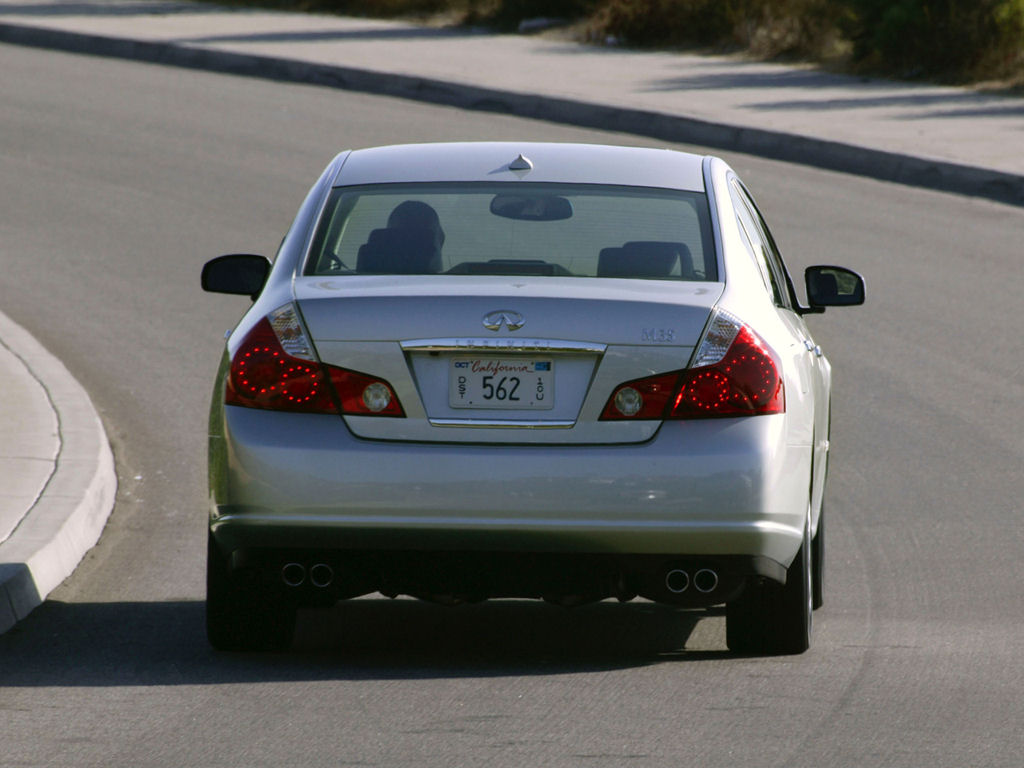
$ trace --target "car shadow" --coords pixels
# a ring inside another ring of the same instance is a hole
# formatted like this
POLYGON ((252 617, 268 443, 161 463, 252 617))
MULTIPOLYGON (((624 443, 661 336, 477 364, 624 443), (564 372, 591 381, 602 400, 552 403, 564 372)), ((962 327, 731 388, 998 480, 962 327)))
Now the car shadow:
POLYGON ((48 601, 0 638, 0 687, 65 687, 183 685, 280 681, 461 678, 562 674, 630 668, 668 661, 688 661, 722 657, 726 654, 720 633, 721 617, 714 611, 693 611, 641 602, 622 604, 608 602, 568 609, 533 601, 495 601, 449 609, 408 599, 390 600, 378 597, 345 602, 331 609, 301 612, 292 649, 280 654, 221 653, 209 648, 205 638, 203 601, 76 603, 48 601))

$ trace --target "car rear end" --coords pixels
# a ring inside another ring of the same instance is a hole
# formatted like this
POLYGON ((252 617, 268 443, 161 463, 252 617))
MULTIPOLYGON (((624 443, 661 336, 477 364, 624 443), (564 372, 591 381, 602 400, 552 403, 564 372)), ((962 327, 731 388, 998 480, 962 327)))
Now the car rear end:
POLYGON ((611 158, 584 147, 555 152, 545 144, 522 156, 501 145, 486 145, 438 170, 445 153, 423 149, 343 157, 306 236, 294 229, 260 298, 229 340, 211 411, 211 545, 230 569, 287 595, 294 603, 317 604, 374 592, 454 602, 500 597, 538 597, 566 604, 637 596, 694 607, 727 602, 754 576, 781 581, 803 538, 807 476, 803 457, 787 438, 784 376, 779 359, 753 328, 720 306, 725 278, 701 158, 633 150, 611 158))
POLYGON ((787 503, 802 475, 786 452, 782 387, 770 353, 743 322, 715 310, 723 288, 700 164, 688 163, 691 190, 558 180, 507 169, 505 180, 366 182, 371 171, 357 166, 354 183, 335 186, 326 199, 308 249, 291 279, 289 299, 261 316, 262 308, 234 333, 214 409, 213 535, 236 563, 278 574, 307 598, 328 599, 374 591, 456 599, 519 595, 570 601, 636 594, 686 604, 722 603, 750 573, 779 578, 798 544, 800 523, 787 503), (762 355, 741 380, 728 382, 722 363, 752 351, 762 355), (431 221, 414 220, 399 237, 395 212, 411 203, 434 212, 431 221), (767 381, 773 388, 763 403, 738 403, 767 381), (402 253, 402 237, 417 241, 402 253))

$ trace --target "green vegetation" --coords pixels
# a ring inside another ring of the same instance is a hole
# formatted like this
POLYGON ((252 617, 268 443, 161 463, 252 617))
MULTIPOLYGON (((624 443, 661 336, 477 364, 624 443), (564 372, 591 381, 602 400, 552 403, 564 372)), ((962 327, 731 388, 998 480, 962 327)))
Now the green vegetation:
POLYGON ((759 57, 810 60, 852 71, 904 78, 919 78, 964 83, 989 80, 1024 81, 1024 0, 608 0, 597 9, 593 17, 602 31, 639 45, 680 45, 741 49, 759 57))
POLYGON ((1020 80, 1024 69, 1024 0, 847 0, 843 4, 850 8, 843 31, 853 43, 853 61, 860 67, 906 76, 919 76, 959 82, 1003 78, 1020 80))
POLYGON ((892 77, 960 83, 991 81, 1024 86, 1024 0, 227 0, 236 3, 379 17, 438 17, 449 23, 485 25, 502 30, 515 30, 522 21, 539 17, 565 19, 566 25, 584 39, 601 43, 610 39, 635 47, 682 47, 713 51, 741 51, 760 58, 811 61, 841 70, 892 77))
POLYGON ((603 31, 639 45, 676 45, 747 50, 753 55, 770 58, 783 56, 820 59, 834 56, 840 45, 837 24, 837 7, 847 5, 840 0, 610 0, 597 11, 596 18, 603 31))

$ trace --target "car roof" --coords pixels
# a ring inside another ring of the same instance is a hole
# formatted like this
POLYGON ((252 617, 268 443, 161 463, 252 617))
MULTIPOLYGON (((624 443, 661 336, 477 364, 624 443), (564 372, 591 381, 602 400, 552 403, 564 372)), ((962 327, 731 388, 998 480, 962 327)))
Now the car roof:
POLYGON ((398 145, 355 150, 337 159, 344 160, 334 180, 334 186, 411 182, 514 182, 518 181, 621 185, 699 191, 704 191, 703 156, 662 149, 581 144, 522 142, 460 142, 398 145), (516 162, 521 155, 528 163, 516 162))

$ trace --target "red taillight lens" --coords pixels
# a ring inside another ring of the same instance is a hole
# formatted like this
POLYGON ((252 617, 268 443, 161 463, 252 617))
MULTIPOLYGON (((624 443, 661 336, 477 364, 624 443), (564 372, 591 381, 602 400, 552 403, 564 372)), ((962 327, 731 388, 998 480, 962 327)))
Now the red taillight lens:
POLYGON ((725 356, 717 364, 685 371, 670 417, 680 419, 755 415, 781 413, 785 411, 784 389, 778 364, 766 345, 745 325, 740 330, 725 356))
POLYGON ((716 363, 624 383, 613 392, 601 416, 601 420, 686 419, 729 417, 781 413, 785 411, 784 389, 777 360, 765 344, 746 326, 741 326, 725 354, 716 363), (639 394, 641 404, 637 408, 634 392, 639 394))
POLYGON ((225 392, 225 403, 263 409, 337 414, 338 410, 320 363, 291 356, 285 352, 268 319, 264 318, 247 335, 233 356, 225 392))
MULTIPOLYGON (((225 388, 225 404, 270 410, 312 413, 338 414, 340 402, 342 414, 404 417, 404 412, 389 383, 373 377, 288 354, 270 318, 263 318, 246 336, 233 355, 225 388)), ((276 317, 277 325, 284 328, 286 342, 300 355, 314 357, 298 322, 292 319, 276 317)))

